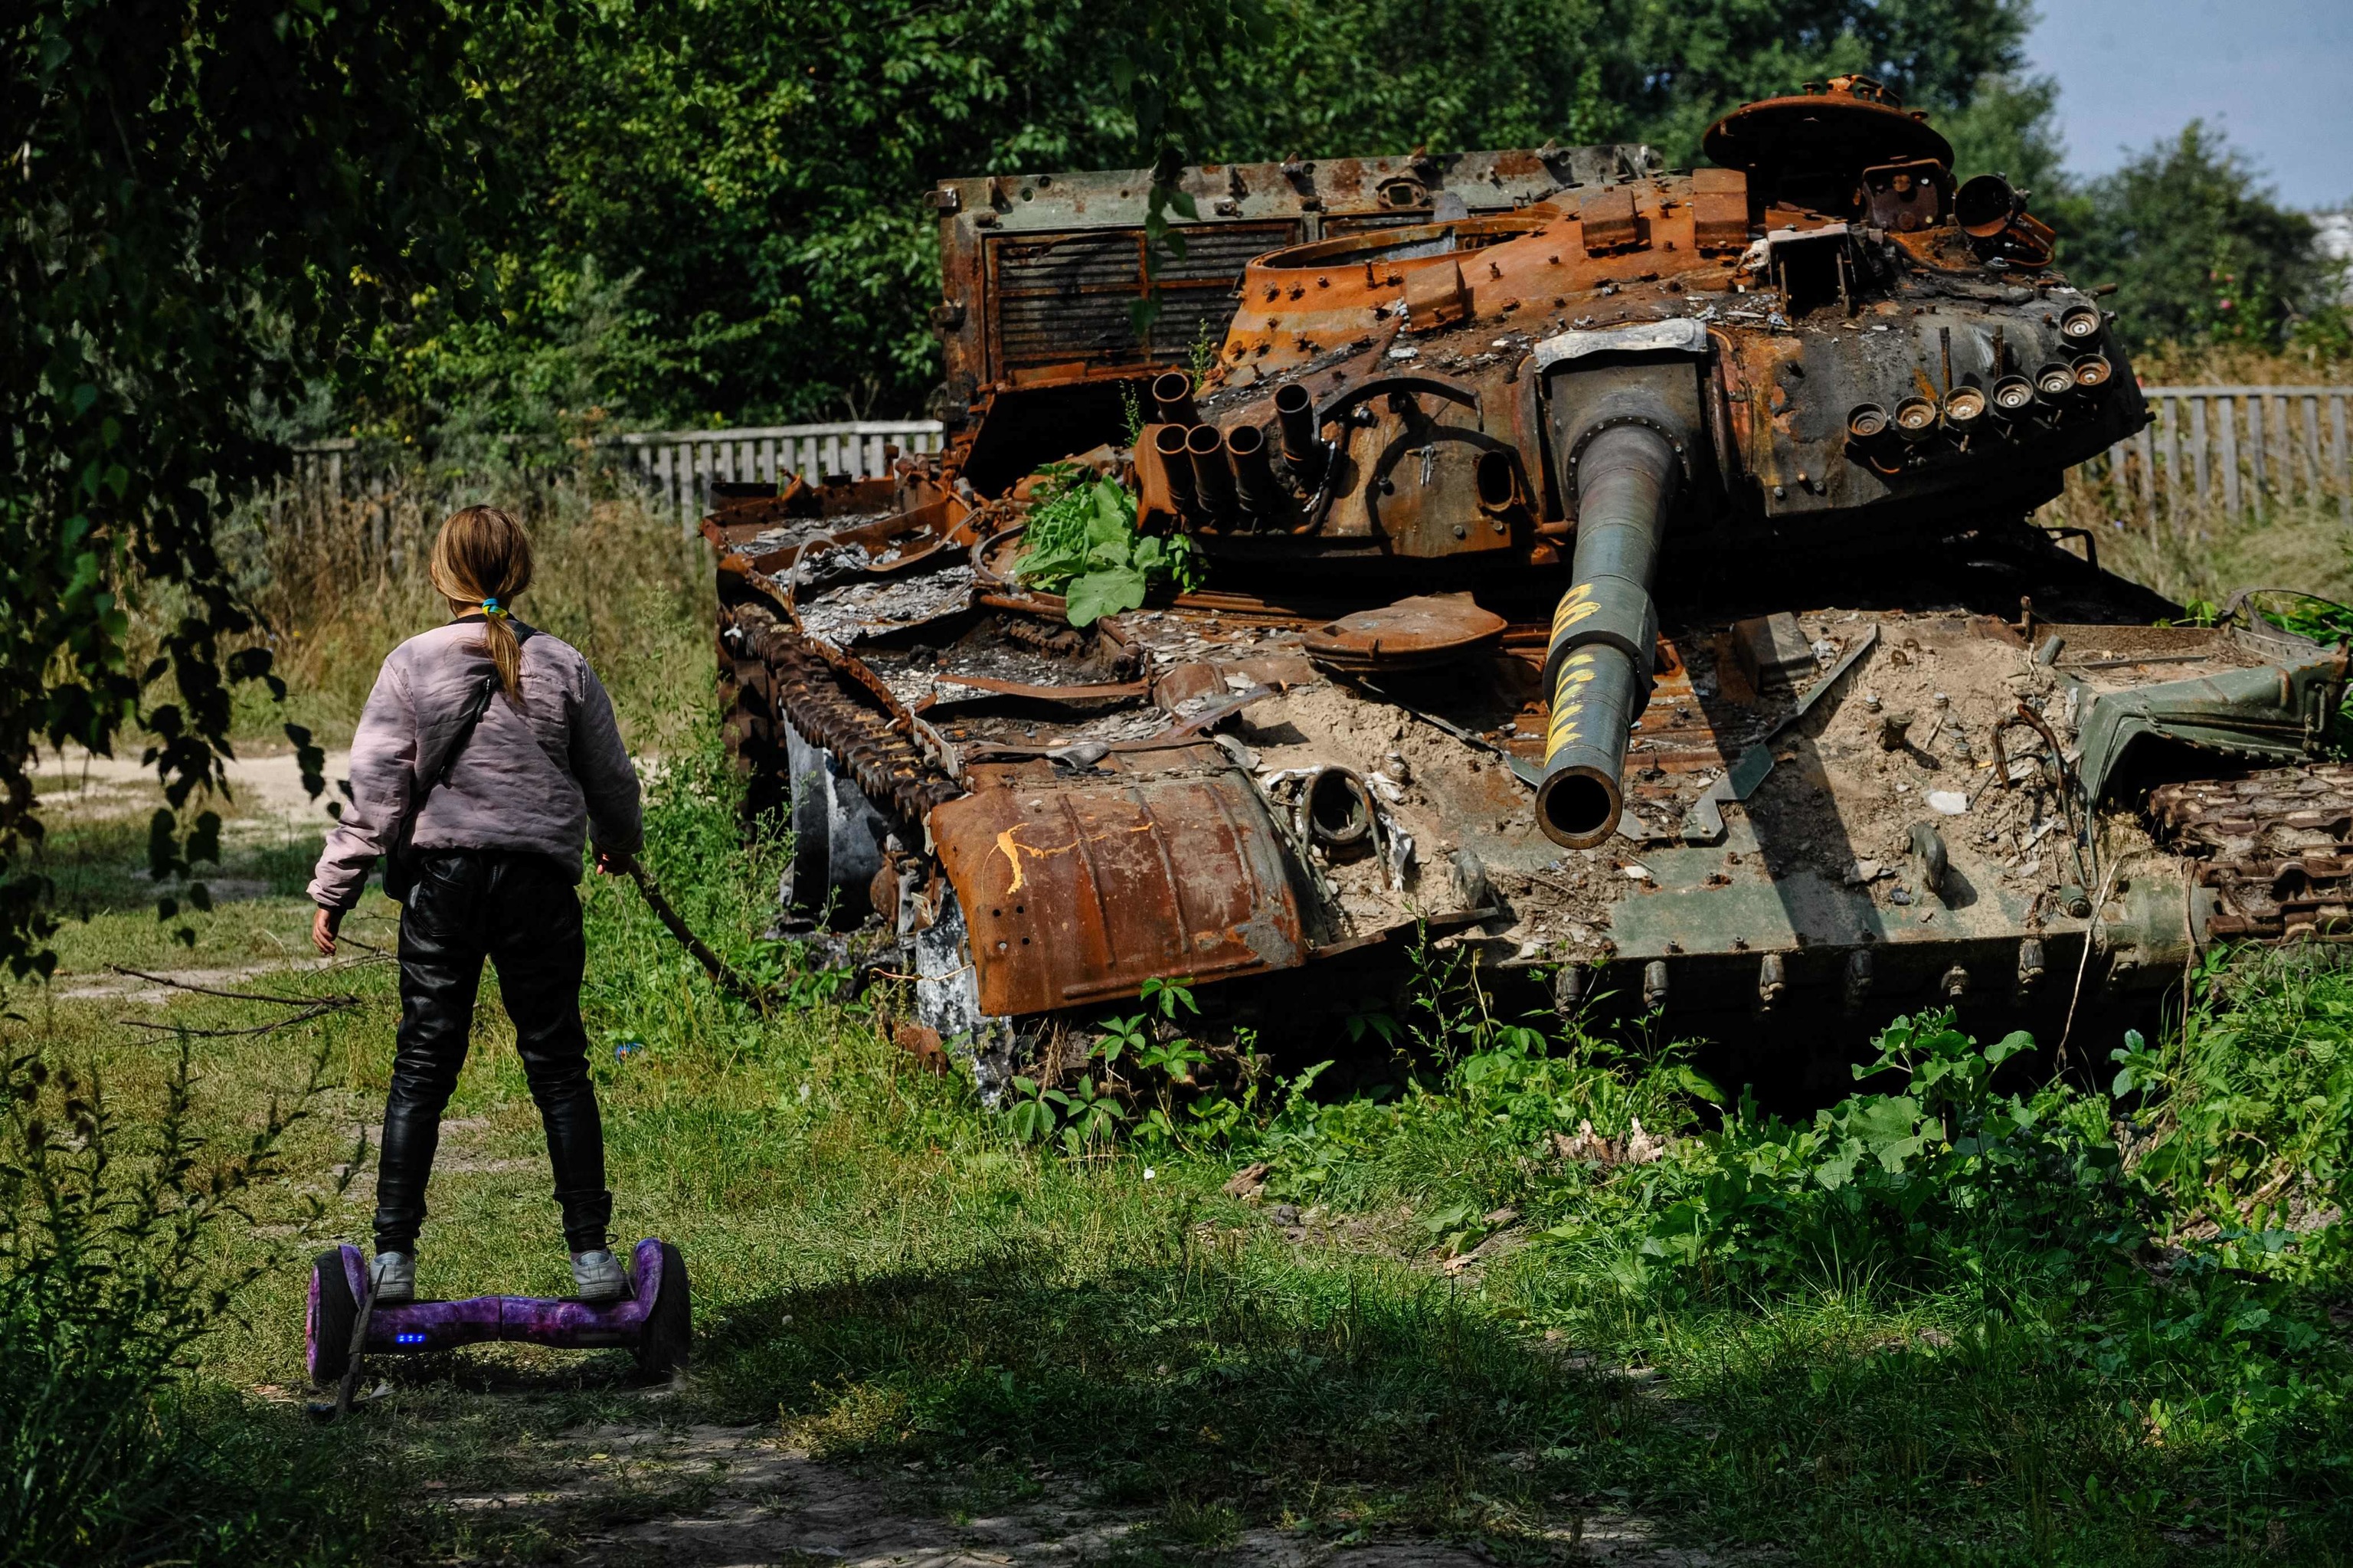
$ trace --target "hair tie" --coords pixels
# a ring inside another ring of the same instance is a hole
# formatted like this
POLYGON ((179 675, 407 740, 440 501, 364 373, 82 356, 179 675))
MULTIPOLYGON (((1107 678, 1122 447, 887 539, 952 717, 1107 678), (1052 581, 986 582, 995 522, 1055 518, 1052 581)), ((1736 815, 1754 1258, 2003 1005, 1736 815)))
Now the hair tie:
POLYGON ((480 608, 486 618, 495 619, 503 617, 506 613, 495 597, 484 599, 480 603, 480 608))

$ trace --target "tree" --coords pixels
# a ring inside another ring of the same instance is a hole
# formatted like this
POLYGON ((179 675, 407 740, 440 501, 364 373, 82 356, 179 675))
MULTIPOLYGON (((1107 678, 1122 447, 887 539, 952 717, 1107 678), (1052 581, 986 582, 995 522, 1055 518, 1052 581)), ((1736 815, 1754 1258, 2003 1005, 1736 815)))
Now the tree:
POLYGON ((2160 143, 2087 187, 2082 227, 2067 236, 2060 260, 2079 283, 2116 283, 2119 329, 2135 349, 2158 342, 2232 341, 2275 347, 2292 316, 2325 305, 2330 273, 2318 251, 2316 227, 2307 216, 2282 208, 2242 156, 2200 122, 2192 121, 2172 143, 2160 143))
POLYGON ((404 375, 369 417, 415 432, 450 420, 528 429, 590 404, 641 420, 686 423, 918 412, 936 382, 934 229, 921 196, 941 177, 1011 170, 1150 166, 1165 152, 1193 161, 1640 139, 1687 164, 1708 122, 1735 104, 1844 70, 1867 70, 1940 115, 1961 109, 2020 66, 2028 13, 2018 0, 589 0, 554 8, 515 0, 470 4, 468 57, 514 167, 516 198, 476 217, 484 266, 506 284, 493 312, 438 305, 385 348, 404 375))
POLYGON ((1942 112, 1970 102, 1982 82, 2020 69, 2030 12, 2017 0, 1280 0, 1268 40, 1229 55, 1201 117, 1211 136, 1201 155, 1260 159, 1294 148, 1326 156, 1466 148, 1620 140, 1651 142, 1673 166, 1696 161, 1705 127, 1729 108, 1847 71, 1874 75, 1916 106, 1942 112))
MULTIPOLYGON (((47 970, 46 884, 18 863, 43 830, 26 769, 37 746, 73 741, 107 756, 126 734, 142 736, 164 791, 150 833, 150 863, 161 876, 217 856, 217 816, 196 809, 223 781, 233 683, 274 680, 266 649, 231 647, 253 628, 212 545, 215 518, 277 471, 284 454, 262 434, 264 420, 292 407, 305 377, 342 366, 375 323, 427 287, 447 286, 466 258, 456 217, 482 178, 450 16, 432 0, 285 0, 269 8, 225 0, 33 0, 0 22, 9 205, 0 215, 0 956, 16 975, 47 970), (151 660, 134 667, 124 607, 130 594, 170 592, 186 604, 151 660)), ((320 754, 291 728, 315 791, 320 754)))
POLYGON ((1658 143, 1673 165, 1694 162, 1706 124, 1740 102, 1798 90, 1804 82, 1852 71, 1873 76, 1902 95, 1909 106, 1940 115, 1968 106, 1987 79, 2020 70, 2032 9, 2025 0, 1607 0, 1593 42, 1604 56, 1601 91, 1620 111, 1610 131, 1658 143))

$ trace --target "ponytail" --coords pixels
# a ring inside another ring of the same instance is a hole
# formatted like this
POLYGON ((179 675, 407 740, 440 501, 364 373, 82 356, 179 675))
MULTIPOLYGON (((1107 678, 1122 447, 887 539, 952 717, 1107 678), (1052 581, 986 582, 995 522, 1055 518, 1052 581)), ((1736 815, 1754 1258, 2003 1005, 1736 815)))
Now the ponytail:
POLYGON ((512 599, 529 588, 533 571, 529 537, 512 514, 491 506, 471 506, 456 512, 444 523, 435 540, 428 572, 437 589, 462 613, 479 610, 485 617, 482 647, 494 663, 501 687, 511 702, 520 703, 521 647, 509 621, 512 599))

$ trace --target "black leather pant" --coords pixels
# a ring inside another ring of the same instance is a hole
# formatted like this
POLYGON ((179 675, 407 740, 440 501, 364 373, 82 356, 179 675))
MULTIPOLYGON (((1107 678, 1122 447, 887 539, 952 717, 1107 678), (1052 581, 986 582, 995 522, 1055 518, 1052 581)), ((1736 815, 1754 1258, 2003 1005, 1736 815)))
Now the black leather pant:
POLYGON ((438 1146, 440 1118, 466 1057, 483 959, 493 962, 531 1091, 543 1118, 567 1245, 576 1253, 607 1245, 612 1198, 606 1187, 601 1122, 586 1061, 587 1043, 577 1001, 586 958, 579 899, 565 870, 546 856, 495 850, 421 853, 400 925, 401 1016, 381 1145, 375 1229, 377 1251, 412 1252, 426 1213, 425 1191, 438 1146))

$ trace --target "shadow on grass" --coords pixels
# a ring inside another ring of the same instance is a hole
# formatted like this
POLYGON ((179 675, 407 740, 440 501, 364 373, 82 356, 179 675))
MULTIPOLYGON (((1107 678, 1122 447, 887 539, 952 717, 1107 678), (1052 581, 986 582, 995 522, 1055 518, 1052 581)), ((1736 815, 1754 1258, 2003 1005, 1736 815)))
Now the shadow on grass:
POLYGON ((1451 1284, 1350 1258, 1311 1268, 1188 1244, 1164 1266, 1115 1268, 1073 1279, 1053 1255, 1015 1248, 953 1269, 894 1273, 753 1299, 702 1319, 702 1396, 738 1421, 782 1415, 787 1430, 821 1457, 993 1467, 1008 1476, 1064 1469, 1094 1484, 1105 1502, 1221 1501, 1253 1519, 1316 1517, 1427 1526, 1530 1509, 1571 1479, 1541 1457, 1558 1438, 1609 1423, 1614 1402, 1595 1380, 1565 1366, 1531 1338, 1462 1301, 1451 1284))
MULTIPOLYGON (((183 908, 189 906, 189 881, 177 879, 158 885, 147 875, 147 828, 144 821, 126 819, 78 823, 54 830, 26 857, 25 869, 51 880, 51 906, 59 916, 84 920, 101 913, 153 911, 160 895, 177 899, 183 908)), ((322 835, 310 832, 276 842, 225 842, 220 863, 198 864, 193 882, 204 884, 215 903, 260 896, 295 896, 305 892, 322 844, 322 835)))

